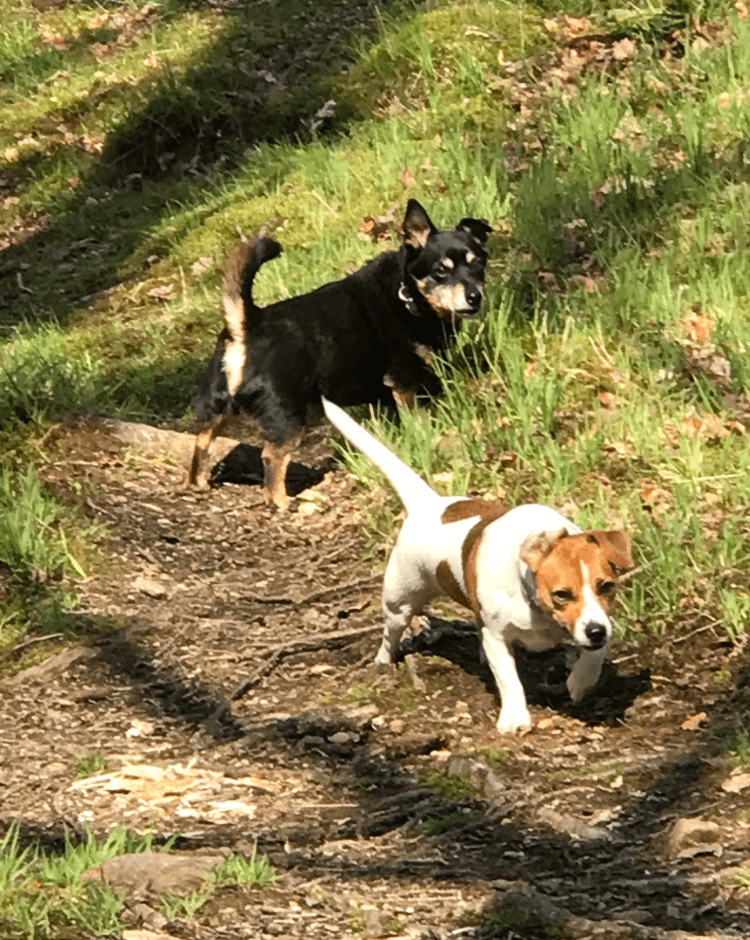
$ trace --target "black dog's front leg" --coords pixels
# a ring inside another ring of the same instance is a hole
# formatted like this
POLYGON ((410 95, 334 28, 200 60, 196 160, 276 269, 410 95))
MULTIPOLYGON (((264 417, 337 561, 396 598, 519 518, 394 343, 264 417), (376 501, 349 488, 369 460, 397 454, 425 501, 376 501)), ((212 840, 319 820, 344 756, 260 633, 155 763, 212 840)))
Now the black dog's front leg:
POLYGON ((426 347, 417 347, 420 351, 424 350, 424 356, 415 349, 401 349, 390 358, 389 367, 383 382, 392 389, 397 402, 413 407, 416 397, 436 397, 442 394, 442 382, 429 366, 431 357, 426 347))

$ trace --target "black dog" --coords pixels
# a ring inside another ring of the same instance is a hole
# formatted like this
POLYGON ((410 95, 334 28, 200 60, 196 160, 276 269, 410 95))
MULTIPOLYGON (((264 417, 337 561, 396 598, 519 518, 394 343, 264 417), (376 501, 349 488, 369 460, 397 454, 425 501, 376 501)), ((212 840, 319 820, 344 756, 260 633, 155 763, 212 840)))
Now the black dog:
POLYGON ((482 220, 465 218, 451 231, 438 231, 421 205, 413 199, 407 204, 401 249, 382 254, 354 274, 303 295, 259 309, 252 299, 253 278, 261 266, 281 253, 281 246, 272 238, 260 237, 240 245, 228 259, 222 287, 226 326, 222 331, 197 396, 197 418, 207 426, 197 435, 189 482, 206 486, 208 456, 212 440, 229 417, 245 411, 259 420, 265 440, 263 455, 266 498, 283 508, 287 501, 285 476, 291 453, 305 424, 322 413, 320 395, 342 406, 370 403, 393 407, 396 402, 412 405, 417 394, 437 394, 441 383, 429 367, 430 350, 442 350, 458 330, 460 318, 478 313, 482 298, 490 226, 482 220))

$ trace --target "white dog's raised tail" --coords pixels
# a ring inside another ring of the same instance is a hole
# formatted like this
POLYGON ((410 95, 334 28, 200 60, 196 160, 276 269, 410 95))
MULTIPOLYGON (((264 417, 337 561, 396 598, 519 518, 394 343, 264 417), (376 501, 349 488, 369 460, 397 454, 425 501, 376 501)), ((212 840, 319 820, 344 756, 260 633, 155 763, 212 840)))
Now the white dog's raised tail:
POLYGON ((386 475, 401 499, 408 513, 418 506, 423 506, 433 501, 440 501, 441 497, 417 474, 386 447, 350 417, 337 405, 322 397, 323 407, 328 420, 359 450, 372 460, 386 475))

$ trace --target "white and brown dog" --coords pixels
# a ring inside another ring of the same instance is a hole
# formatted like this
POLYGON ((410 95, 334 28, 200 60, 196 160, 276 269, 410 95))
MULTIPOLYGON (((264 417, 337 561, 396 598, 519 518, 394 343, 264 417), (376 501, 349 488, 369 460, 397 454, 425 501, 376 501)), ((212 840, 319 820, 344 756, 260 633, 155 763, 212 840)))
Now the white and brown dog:
POLYGON ((502 699, 497 731, 507 733, 531 727, 532 722, 515 665, 513 647, 517 642, 532 650, 544 650, 572 637, 581 653, 566 682, 571 698, 577 702, 597 683, 613 631, 609 611, 621 574, 633 566, 629 536, 618 530, 584 532, 549 506, 530 504, 508 510, 502 504, 481 499, 438 495, 415 473, 340 408, 324 399, 325 414, 334 426, 386 474, 401 498, 408 513, 387 566, 383 586, 384 636, 375 662, 393 662, 401 636, 413 617, 433 598, 444 594, 474 612, 485 653, 502 699))

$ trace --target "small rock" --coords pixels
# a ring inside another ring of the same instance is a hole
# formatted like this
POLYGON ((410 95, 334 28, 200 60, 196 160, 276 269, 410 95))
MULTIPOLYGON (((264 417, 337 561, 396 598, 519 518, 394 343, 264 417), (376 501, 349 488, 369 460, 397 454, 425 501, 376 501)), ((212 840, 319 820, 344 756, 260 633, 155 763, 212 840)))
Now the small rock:
POLYGON ((681 818, 675 822, 667 838, 667 851, 671 858, 688 858, 704 854, 711 854, 719 856, 723 853, 723 848, 720 842, 721 828, 718 824, 699 818, 681 818))
POLYGON ((344 710, 343 714, 347 722, 351 724, 355 729, 360 731, 371 725, 375 726, 375 722, 379 719, 377 706, 373 705, 364 705, 354 708, 348 708, 344 710))
POLYGON ((85 881, 105 881, 115 890, 123 890, 136 894, 150 893, 155 894, 168 892, 183 895, 200 889, 206 873, 221 863, 224 859, 222 855, 202 856, 178 855, 154 852, 124 854, 106 861, 100 866, 83 871, 81 878, 85 881))
POLYGON ((332 743, 340 745, 351 743, 356 743, 360 740, 357 734, 341 731, 329 736, 328 740, 332 743))
POLYGON ((160 582, 140 576, 133 582, 133 587, 139 592, 156 599, 165 598, 168 593, 166 587, 160 582))
POLYGON ((486 901, 482 908, 483 913, 489 913, 505 911, 519 911, 546 924, 559 924, 568 921, 572 915, 570 911, 554 900, 529 888, 525 890, 510 890, 503 893, 498 893, 486 901))
POLYGON ((125 732, 125 736, 128 738, 149 736, 154 733, 155 727, 154 723, 136 718, 134 718, 131 723, 131 727, 125 732))
POLYGON ((612 838, 611 833, 605 829, 594 826, 570 814, 559 813, 549 807, 541 807, 538 811, 539 819, 557 831, 569 835, 574 838, 589 841, 612 838))
POLYGON ((389 933, 383 913, 375 908, 369 907, 365 907, 363 911, 365 922, 365 926, 363 934, 363 939, 385 937, 389 933))
POLYGON ((164 926, 168 923, 168 918, 144 902, 136 902, 129 908, 129 912, 135 923, 139 924, 156 931, 161 931, 164 926))
POLYGON ((401 719, 395 719, 390 722, 389 729, 395 734, 400 734, 403 732, 405 725, 404 721, 401 719))
POLYGON ((306 735, 299 740, 295 748, 295 751, 302 751, 310 749, 322 748, 326 743, 324 738, 319 735, 306 735))
POLYGON ((432 760, 439 766, 445 765, 450 759, 452 755, 452 751, 445 749, 431 751, 429 755, 432 760))

